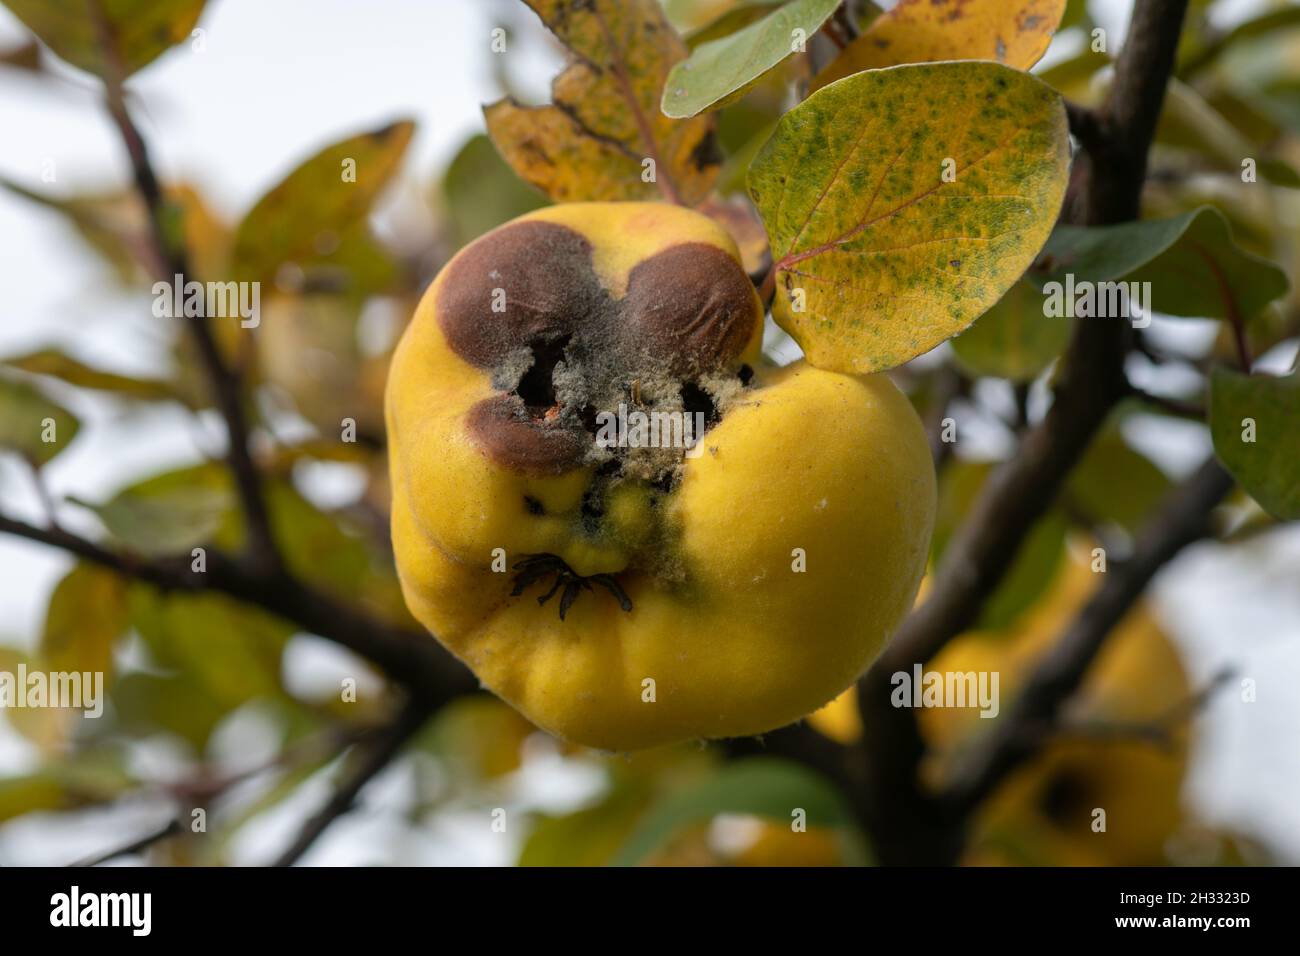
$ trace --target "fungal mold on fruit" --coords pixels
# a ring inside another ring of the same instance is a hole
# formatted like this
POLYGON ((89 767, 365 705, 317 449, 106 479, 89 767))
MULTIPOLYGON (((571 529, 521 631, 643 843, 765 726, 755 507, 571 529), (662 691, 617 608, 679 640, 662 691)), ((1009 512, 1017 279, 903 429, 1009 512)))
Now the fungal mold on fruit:
POLYGON ((493 690, 545 729, 579 743, 618 751, 684 739, 760 732, 798 718, 828 700, 857 676, 909 606, 921 574, 934 508, 934 479, 924 435, 908 402, 885 378, 838 375, 805 366, 771 367, 761 355, 764 310, 729 235, 709 218, 680 207, 651 203, 575 203, 537 211, 490 232, 458 253, 429 288, 394 357, 386 400, 393 496, 393 537, 404 592, 413 613, 493 690), (811 569, 795 571, 792 553, 806 553, 811 569))

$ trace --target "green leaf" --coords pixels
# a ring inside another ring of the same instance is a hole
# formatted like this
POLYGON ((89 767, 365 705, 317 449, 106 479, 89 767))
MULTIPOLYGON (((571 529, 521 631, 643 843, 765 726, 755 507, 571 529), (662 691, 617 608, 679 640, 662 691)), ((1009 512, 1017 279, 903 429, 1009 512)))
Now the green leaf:
POLYGON ((5 4, 20 20, 61 58, 75 66, 103 77, 125 78, 150 63, 169 48, 189 37, 204 8, 205 0, 5 0, 5 4))
POLYGON ((139 784, 125 768, 121 752, 99 748, 93 750, 80 750, 54 760, 29 774, 0 778, 0 823, 32 812, 71 809, 87 804, 107 802, 139 784))
POLYGON ((130 398, 151 401, 169 400, 176 397, 174 389, 164 381, 127 376, 98 369, 70 356, 57 348, 49 348, 2 360, 3 364, 28 373, 53 377, 76 387, 112 393, 130 398))
POLYGON ((484 108, 488 132, 503 157, 520 176, 556 201, 678 199, 691 206, 707 197, 718 174, 713 121, 708 116, 679 122, 664 115, 659 107, 668 71, 687 54, 686 46, 667 21, 658 0, 524 0, 572 54, 568 65, 552 82, 552 104, 527 107, 507 98, 484 108), (654 161, 654 179, 646 177, 648 159, 654 161))
POLYGON ((342 285, 344 291, 360 291, 385 280, 384 255, 369 236, 367 217, 373 202, 398 169, 414 130, 413 122, 402 121, 334 143, 307 159, 258 201, 236 229, 231 256, 231 270, 239 280, 266 282, 272 288, 281 269, 287 265, 302 269, 304 284, 321 283, 334 290, 342 285))
POLYGON ((750 170, 748 189, 767 226, 775 265, 774 319, 799 342, 812 365, 840 372, 876 372, 902 364, 963 330, 1007 292, 1027 269, 1049 235, 1064 196, 1070 156, 1066 120, 1059 96, 1040 80, 993 63, 959 62, 899 67, 856 74, 823 89, 786 114, 750 170))
POLYGON ((661 107, 665 115, 676 118, 690 118, 707 110, 720 108, 744 93, 763 75, 800 49, 799 36, 806 43, 838 7, 840 0, 790 0, 760 19, 730 35, 698 45, 687 59, 677 63, 669 73, 663 92, 661 107))
POLYGON ((1033 381, 1061 354, 1069 340, 1070 326, 1066 320, 1044 316, 1042 293, 1029 282, 1020 281, 992 308, 963 333, 951 341, 958 362, 975 375, 1005 378, 1018 384, 1033 381))
POLYGON ((1067 495, 1071 504, 1079 509, 1085 517, 1093 521, 1116 524, 1130 534, 1135 534, 1172 487, 1170 480, 1156 465, 1128 445, 1117 427, 1111 427, 1102 432, 1092 443, 1079 464, 1071 474, 1067 484, 1067 495))
POLYGON ((63 809, 70 801, 66 798, 62 784, 52 773, 40 771, 26 775, 0 778, 0 823, 34 812, 63 809))
POLYGON ((218 530, 234 509, 234 494, 227 470, 214 464, 207 464, 161 474, 123 489, 107 502, 97 505, 74 498, 69 500, 94 512, 115 539, 137 553, 148 556, 188 554, 193 547, 210 543, 218 530))
POLYGON ((121 729, 136 736, 147 737, 163 732, 170 733, 190 744, 196 754, 202 754, 213 730, 237 704, 229 700, 218 701, 203 682, 193 673, 180 673, 165 675, 137 672, 124 675, 117 679, 111 692, 113 710, 121 729))
POLYGON ((103 673, 106 680, 113 670, 112 645, 129 627, 126 581, 116 573, 94 565, 78 564, 55 588, 49 603, 39 648, 39 656, 43 665, 53 671, 103 673))
POLYGON ((1094 51, 1090 44, 1074 56, 1062 61, 1038 74, 1041 78, 1065 97, 1083 102, 1096 96, 1092 92, 1092 80, 1098 72, 1110 65, 1112 61, 1106 53, 1094 51))
POLYGON ((1300 518, 1300 372, 1294 371, 1284 377, 1248 375, 1217 367, 1211 375, 1210 422, 1215 451, 1228 470, 1265 511, 1282 521, 1300 518))
POLYGON ((1256 159, 1258 172, 1274 184, 1293 188, 1300 187, 1300 175, 1288 164, 1269 155, 1238 132, 1231 123, 1193 89, 1176 81, 1170 81, 1156 134, 1156 143, 1194 153, 1210 168, 1237 176, 1241 175, 1243 159, 1252 158, 1256 159))
POLYGON ((821 776, 797 764, 773 758, 758 757, 727 764, 704 781, 667 797, 649 811, 612 860, 613 865, 637 865, 683 828, 725 813, 758 815, 790 825, 795 809, 803 809, 808 827, 851 828, 854 819, 836 788, 821 776))
POLYGON ((1235 246, 1227 220, 1215 208, 1207 206, 1174 218, 1102 227, 1058 226, 1028 278, 1044 290, 1051 283, 1062 284, 1053 290, 1069 299, 1068 275, 1076 282, 1151 282, 1152 309, 1172 316, 1249 319, 1288 290, 1290 281, 1279 267, 1235 246))
POLYGON ((15 451, 34 464, 43 465, 67 447, 74 439, 79 429, 79 420, 60 405, 47 398, 40 390, 28 383, 0 377, 0 448, 15 451))
POLYGON ((1228 31, 1214 38, 1200 47, 1189 52, 1178 65, 1177 73, 1180 78, 1186 79, 1197 74, 1214 65, 1222 55, 1244 41, 1259 37, 1274 38, 1284 29, 1300 27, 1300 7, 1291 6, 1267 12, 1241 22, 1228 31))
POLYGON ((136 586, 130 593, 131 620, 157 664, 195 681, 220 706, 228 709, 258 698, 273 698, 281 695, 280 664, 283 647, 294 631, 292 626, 257 609, 217 594, 160 594, 147 586, 136 586))
POLYGON ((544 197, 521 181, 499 155, 487 136, 478 133, 466 142, 448 167, 442 182, 442 191, 455 246, 460 247, 499 225, 546 204, 544 197))
POLYGON ((597 804, 563 815, 539 816, 521 850, 517 865, 522 867, 601 866, 608 864, 623 845, 645 811, 650 799, 648 788, 635 786, 617 786, 597 804))
MULTIPOLYGON (((1065 552, 1065 541, 1068 525, 1064 516, 1057 510, 1051 510, 1034 525, 999 587, 986 603, 977 626, 983 629, 997 630, 1010 626, 1050 588, 1065 552)), ((986 462, 952 461, 945 467, 940 477, 939 500, 935 529, 931 544, 932 561, 938 564, 957 529, 965 520, 994 466, 986 462)))

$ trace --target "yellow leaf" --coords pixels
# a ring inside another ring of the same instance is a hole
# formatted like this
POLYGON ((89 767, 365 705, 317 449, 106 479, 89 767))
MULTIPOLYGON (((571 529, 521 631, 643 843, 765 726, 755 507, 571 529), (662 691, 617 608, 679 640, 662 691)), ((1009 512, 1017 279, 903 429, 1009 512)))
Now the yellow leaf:
POLYGON ((205 0, 6 0, 6 6, 62 59, 82 69, 106 78, 124 79, 150 62, 173 45, 189 37, 204 7, 205 0))
POLYGON ((820 368, 845 372, 875 372, 907 362, 961 331, 997 301, 1027 269, 1047 239, 1059 212, 1068 177, 1069 143, 1065 114, 1059 96, 1037 78, 991 63, 974 61, 906 66, 857 74, 824 88, 785 116, 749 171, 749 191, 767 227, 775 265, 774 319, 800 343, 809 361, 820 368))
POLYGON ((117 573, 89 564, 78 564, 57 585, 50 599, 39 650, 41 662, 53 672, 96 672, 108 675, 112 668, 112 647, 117 638, 124 633, 129 623, 126 602, 126 583, 117 573))
POLYGON ((341 291, 364 286, 369 275, 378 272, 369 254, 359 255, 369 241, 367 218, 371 205, 399 168, 415 127, 411 121, 401 121, 331 144, 303 162, 260 199, 239 224, 233 242, 230 270, 242 279, 263 281, 273 287, 280 269, 288 264, 303 270, 309 282, 314 273, 342 272, 341 291))
POLYGON ((719 171, 712 119, 704 116, 677 122, 658 109, 669 69, 688 54, 684 43, 667 22, 657 0, 525 0, 572 53, 568 66, 552 82, 552 105, 528 107, 507 99, 485 108, 488 132, 501 154, 520 176, 557 201, 644 200, 658 197, 693 205, 708 196, 719 171))
POLYGON ((812 89, 816 90, 853 73, 902 64, 973 59, 994 61, 1025 71, 1042 57, 1065 11, 1067 0, 900 0, 896 7, 876 19, 869 27, 814 79, 812 89))

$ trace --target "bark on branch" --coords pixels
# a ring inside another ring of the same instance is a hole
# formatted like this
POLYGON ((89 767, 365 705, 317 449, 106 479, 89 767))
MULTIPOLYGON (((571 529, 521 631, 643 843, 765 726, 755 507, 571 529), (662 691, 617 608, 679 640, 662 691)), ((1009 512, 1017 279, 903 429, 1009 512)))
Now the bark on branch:
MULTIPOLYGON (((935 572, 929 599, 906 620, 883 654, 858 684, 868 780, 864 812, 879 859, 887 863, 951 863, 960 850, 960 822, 923 790, 916 776, 924 748, 911 711, 889 706, 890 674, 930 660, 953 636, 974 625, 984 604, 1004 578, 1031 528, 1048 511, 1062 485, 1117 402, 1129 391, 1123 366, 1131 335, 1119 320, 1088 319, 1076 322, 1053 405, 1041 423, 1027 434, 1015 456, 992 475, 935 572)), ((1086 165, 1075 219, 1093 226, 1138 219, 1148 154, 1173 66, 1188 0, 1137 0, 1108 97, 1094 115, 1073 111, 1088 150, 1076 160, 1086 165)))

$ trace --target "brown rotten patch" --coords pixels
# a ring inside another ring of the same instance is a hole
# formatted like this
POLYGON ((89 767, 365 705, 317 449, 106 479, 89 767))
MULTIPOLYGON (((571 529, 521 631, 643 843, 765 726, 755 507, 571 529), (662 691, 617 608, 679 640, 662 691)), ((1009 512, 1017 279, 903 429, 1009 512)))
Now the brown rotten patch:
POLYGON ((467 417, 468 430, 490 458, 518 473, 536 476, 557 475, 581 465, 591 439, 575 421, 550 412, 537 417, 517 394, 502 394, 484 400, 471 407, 467 417))
POLYGON ((741 266, 723 250, 704 243, 679 243, 633 267, 624 299, 615 300, 594 273, 591 243, 574 229, 552 223, 529 221, 504 226, 471 244, 451 263, 441 285, 437 305, 438 320, 451 348, 467 362, 489 371, 493 382, 505 392, 476 405, 469 414, 468 430, 495 461, 518 472, 536 475, 559 474, 583 464, 591 447, 595 408, 611 406, 642 380, 677 379, 681 395, 701 393, 696 378, 725 368, 742 354, 758 319, 752 286, 741 266))
POLYGON ((568 227, 550 223, 529 221, 511 224, 488 233, 462 251, 447 268, 437 303, 438 320, 451 348, 465 360, 480 368, 495 368, 522 347, 595 323, 611 313, 611 303, 592 266, 592 248, 587 239, 568 227))
POLYGON ((753 285, 739 264, 725 251, 705 243, 686 243, 671 247, 635 266, 630 275, 627 294, 620 305, 623 318, 619 331, 623 350, 640 356, 660 359, 672 375, 684 376, 719 370, 740 356, 753 333, 756 316, 753 304, 753 285))

